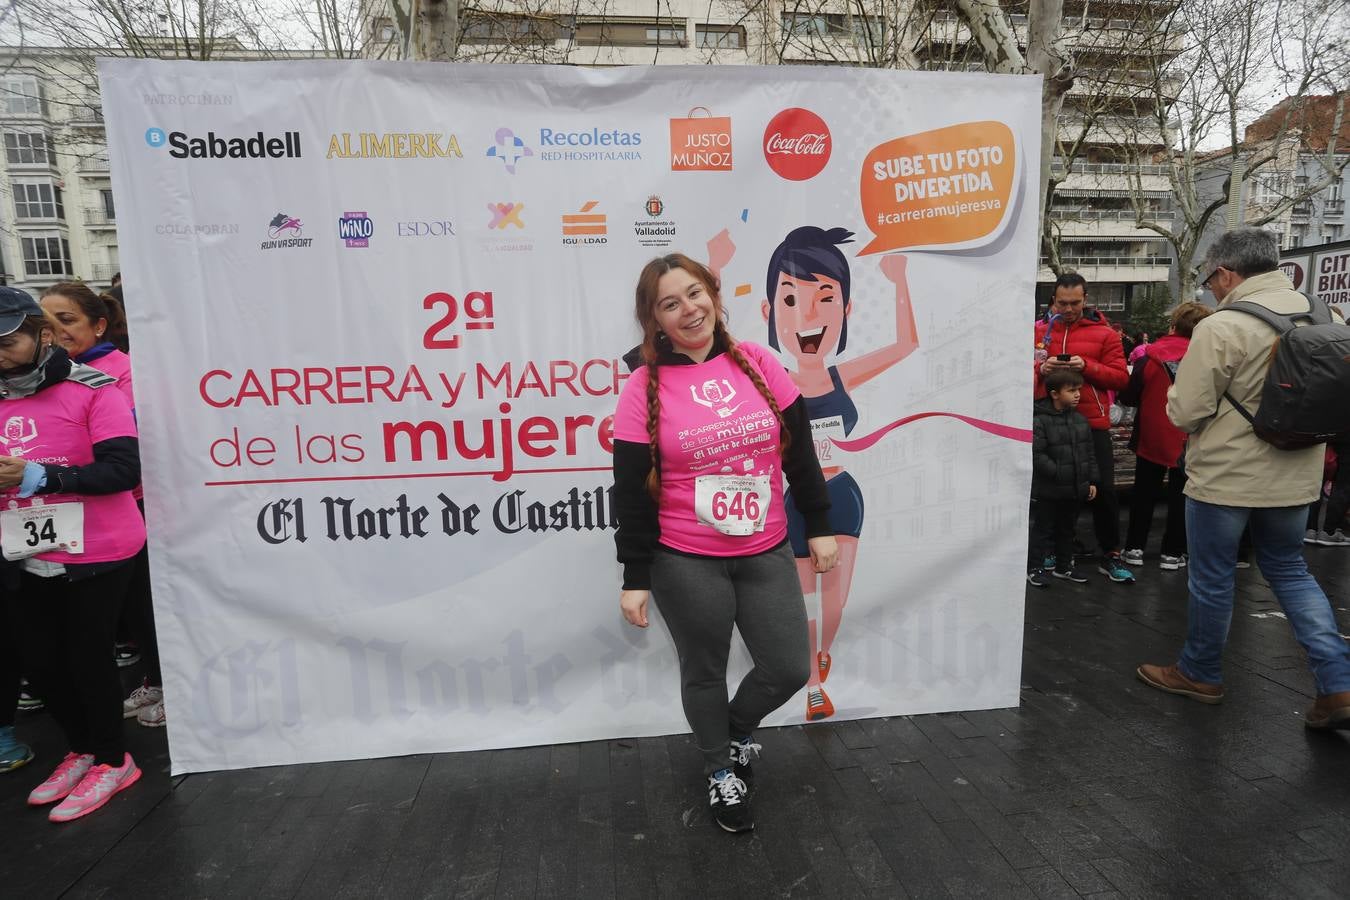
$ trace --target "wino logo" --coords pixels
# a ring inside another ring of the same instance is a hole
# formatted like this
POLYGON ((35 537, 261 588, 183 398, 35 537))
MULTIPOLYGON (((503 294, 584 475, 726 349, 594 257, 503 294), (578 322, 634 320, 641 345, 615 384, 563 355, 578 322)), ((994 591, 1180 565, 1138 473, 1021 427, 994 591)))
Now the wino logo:
POLYGON ((591 213, 599 201, 586 201, 577 214, 563 214, 562 219, 563 244, 567 245, 586 244, 607 244, 607 216, 602 213, 591 213))
POLYGON ((521 138, 515 136, 511 129, 503 127, 496 130, 494 137, 495 144, 487 149, 486 153, 488 157, 499 159, 503 162, 506 170, 510 174, 515 174, 517 165, 521 159, 534 156, 533 152, 524 142, 521 138))
POLYGON ((369 246, 369 240, 373 233, 373 222, 364 211, 346 211, 338 224, 339 236, 348 248, 364 248, 369 246))

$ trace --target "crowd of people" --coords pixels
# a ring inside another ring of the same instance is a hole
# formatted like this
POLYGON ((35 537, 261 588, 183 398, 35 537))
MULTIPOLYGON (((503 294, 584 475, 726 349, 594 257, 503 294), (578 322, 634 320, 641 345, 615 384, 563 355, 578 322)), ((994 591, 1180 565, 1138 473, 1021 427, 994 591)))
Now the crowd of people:
POLYGON ((126 748, 123 719, 133 718, 147 727, 162 727, 166 721, 155 634, 140 478, 140 463, 128 339, 120 282, 101 295, 82 282, 54 284, 37 300, 21 289, 0 286, 0 492, 5 498, 0 517, 0 602, 0 772, 12 771, 34 760, 34 751, 15 734, 16 710, 47 709, 61 732, 66 751, 50 775, 27 797, 30 806, 50 806, 51 821, 68 822, 93 812, 140 778, 140 771, 126 748), (145 663, 143 685, 124 697, 118 665, 134 657, 145 663))

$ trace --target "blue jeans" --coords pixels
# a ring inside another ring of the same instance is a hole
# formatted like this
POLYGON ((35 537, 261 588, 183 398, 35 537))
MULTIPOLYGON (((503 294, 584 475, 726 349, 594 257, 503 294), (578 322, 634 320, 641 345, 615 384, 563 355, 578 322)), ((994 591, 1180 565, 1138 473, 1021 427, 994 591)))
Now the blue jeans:
POLYGON ((1221 684, 1221 659, 1232 617, 1235 573, 1240 537, 1250 523, 1256 563, 1268 580, 1298 640, 1307 652, 1318 695, 1350 690, 1350 645, 1341 637, 1333 609, 1321 587, 1309 573, 1302 551, 1308 507, 1248 508, 1210 504, 1186 498, 1186 523, 1190 555, 1188 570, 1188 635, 1178 663, 1183 674, 1198 682, 1221 684))

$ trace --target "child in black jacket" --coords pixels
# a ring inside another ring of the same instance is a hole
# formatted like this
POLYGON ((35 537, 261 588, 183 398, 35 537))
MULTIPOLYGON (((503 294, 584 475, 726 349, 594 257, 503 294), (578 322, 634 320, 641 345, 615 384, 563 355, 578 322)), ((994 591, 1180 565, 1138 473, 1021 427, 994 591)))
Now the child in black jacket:
POLYGON ((1059 370, 1044 376, 1048 397, 1036 401, 1033 422, 1032 532, 1029 553, 1027 581, 1038 588, 1046 585, 1043 565, 1053 548, 1054 576, 1081 583, 1087 582, 1073 568, 1074 531, 1081 503, 1095 499, 1099 475, 1089 421, 1076 411, 1083 383, 1082 374, 1069 370, 1059 370))

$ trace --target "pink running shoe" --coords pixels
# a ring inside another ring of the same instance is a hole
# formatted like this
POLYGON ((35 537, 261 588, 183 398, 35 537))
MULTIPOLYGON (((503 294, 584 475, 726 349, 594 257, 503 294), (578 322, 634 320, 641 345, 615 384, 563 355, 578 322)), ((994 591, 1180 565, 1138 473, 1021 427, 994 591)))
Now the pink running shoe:
POLYGON ((122 767, 115 768, 106 764, 92 766, 72 792, 48 814, 51 822, 67 822, 84 816, 102 807, 117 793, 133 785, 142 775, 129 753, 125 753, 122 767))
POLYGON ((30 793, 27 803, 31 806, 39 806, 61 800, 73 791, 93 765, 93 755, 68 753, 50 776, 30 793))

